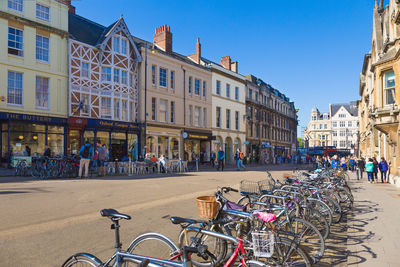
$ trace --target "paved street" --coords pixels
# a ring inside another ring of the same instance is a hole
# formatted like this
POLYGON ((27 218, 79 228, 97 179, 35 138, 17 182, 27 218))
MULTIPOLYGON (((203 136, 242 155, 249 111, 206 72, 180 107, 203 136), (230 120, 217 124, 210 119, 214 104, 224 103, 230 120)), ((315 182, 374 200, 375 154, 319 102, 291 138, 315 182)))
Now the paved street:
MULTIPOLYGON (((83 251, 92 253, 103 259, 111 255, 113 248, 114 234, 109 228, 110 221, 99 216, 99 210, 111 207, 131 215, 133 220, 121 222, 122 243, 126 246, 138 234, 148 231, 162 232, 175 240, 179 231, 179 227, 172 225, 167 218, 170 215, 198 218, 194 199, 198 196, 212 193, 218 186, 227 185, 237 187, 241 179, 260 180, 265 178, 264 166, 244 172, 229 171, 225 172, 206 171, 197 173, 189 173, 174 177, 164 177, 136 179, 121 177, 114 177, 106 179, 33 181, 28 179, 18 182, 13 179, 1 178, 0 199, 0 208, 3 212, 0 228, 0 266, 59 266, 70 254, 83 251)), ((352 184, 356 200, 354 210, 341 224, 334 227, 324 261, 318 266, 400 266, 395 259, 396 251, 399 247, 400 231, 396 225, 400 215, 396 209, 399 204, 400 191, 391 185, 367 184, 363 182, 352 184)), ((274 170, 272 175, 279 177, 288 170, 274 170)), ((282 166, 289 170, 292 166, 282 166)), ((232 195, 232 199, 238 196, 232 195)))

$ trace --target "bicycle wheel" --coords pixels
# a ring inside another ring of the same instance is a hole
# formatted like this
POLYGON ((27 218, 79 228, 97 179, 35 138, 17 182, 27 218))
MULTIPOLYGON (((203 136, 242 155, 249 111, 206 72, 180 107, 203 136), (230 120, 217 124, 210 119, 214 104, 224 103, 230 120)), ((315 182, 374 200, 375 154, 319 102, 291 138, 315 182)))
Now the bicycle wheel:
POLYGON ((333 222, 332 212, 329 206, 324 202, 317 199, 314 199, 310 198, 308 199, 307 200, 307 206, 312 208, 318 211, 324 216, 330 226, 333 222))
MULTIPOLYGON (((330 226, 328 222, 324 216, 317 210, 313 208, 309 207, 303 207, 302 212, 301 210, 300 218, 301 218, 309 222, 315 226, 320 232, 324 239, 325 241, 329 235, 330 231, 330 226)), ((296 218, 296 213, 295 215, 296 210, 291 210, 289 214, 290 219, 291 218, 296 218)))
MULTIPOLYGON (((213 254, 216 258, 215 264, 217 265, 224 259, 227 252, 227 241, 211 236, 199 233, 196 230, 187 229, 180 232, 178 240, 178 247, 189 246, 194 246, 199 244, 206 245, 209 252, 213 254)), ((208 267, 212 265, 211 259, 205 260, 201 257, 195 254, 191 255, 192 262, 195 266, 202 267, 208 267)), ((217 232, 222 233, 221 229, 218 226, 214 225, 210 230, 217 232)))
POLYGON ((310 256, 314 263, 318 262, 324 254, 325 248, 325 243, 322 235, 315 226, 308 222, 302 219, 294 218, 289 221, 283 221, 278 227, 277 234, 278 232, 279 237, 282 237, 290 239, 302 246, 302 250, 310 256))
MULTIPOLYGON (((291 240, 284 238, 278 238, 275 242, 274 247, 274 251, 273 255, 269 258, 258 258, 259 261, 263 262, 264 266, 294 266, 311 267, 312 263, 307 253, 303 251, 303 249, 291 240)), ((254 263, 253 267, 259 267, 260 265, 254 263)))
POLYGON ((165 259, 169 259, 175 255, 179 253, 179 249, 170 239, 165 236, 161 234, 155 233, 146 233, 141 235, 134 239, 130 245, 127 250, 128 252, 137 254, 145 256, 149 256, 157 258, 165 259))
POLYGON ((337 223, 340 222, 342 215, 342 211, 340 205, 333 199, 327 196, 322 196, 322 200, 328 205, 332 212, 332 221, 333 223, 337 223))
POLYGON ((63 263, 62 267, 98 267, 103 265, 101 261, 96 257, 92 255, 84 253, 80 253, 74 255, 69 258, 63 263))

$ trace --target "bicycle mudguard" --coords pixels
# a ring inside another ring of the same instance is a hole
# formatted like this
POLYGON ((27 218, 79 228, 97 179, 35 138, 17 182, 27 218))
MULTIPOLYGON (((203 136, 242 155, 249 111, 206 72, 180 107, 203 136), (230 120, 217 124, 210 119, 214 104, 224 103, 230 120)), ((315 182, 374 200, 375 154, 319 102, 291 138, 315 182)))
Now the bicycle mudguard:
POLYGON ((95 262, 98 266, 102 266, 103 265, 102 261, 95 256, 91 254, 87 253, 78 253, 76 254, 75 254, 70 257, 63 263, 62 267, 64 267, 70 260, 75 258, 79 256, 81 256, 89 258, 95 262))

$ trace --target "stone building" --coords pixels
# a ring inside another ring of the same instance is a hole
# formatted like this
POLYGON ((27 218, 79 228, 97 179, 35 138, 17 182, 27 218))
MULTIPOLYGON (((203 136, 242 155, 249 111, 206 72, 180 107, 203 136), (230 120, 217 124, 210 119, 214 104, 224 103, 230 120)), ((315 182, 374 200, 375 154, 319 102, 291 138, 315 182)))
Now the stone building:
POLYGON ((332 139, 331 145, 339 149, 345 149, 350 150, 350 154, 357 154, 358 146, 358 127, 359 123, 358 118, 358 103, 355 101, 353 101, 348 104, 329 104, 329 114, 331 122, 332 139))
POLYGON ((201 46, 198 39, 196 54, 189 57, 173 51, 173 41, 171 29, 166 24, 155 29, 153 43, 135 38, 144 61, 140 65, 140 73, 139 78, 140 82, 139 101, 140 99, 139 121, 145 124, 145 152, 158 157, 163 154, 170 159, 178 159, 191 160, 198 159, 202 162, 209 161, 212 137, 211 124, 211 80, 211 71, 200 63, 201 53, 201 46))
POLYGON ((45 145, 49 145, 53 155, 63 155, 66 151, 67 104, 68 80, 68 49, 67 45, 68 31, 68 7, 63 1, 49 0, 24 1, 20 0, 0 1, 0 127, 2 142, 0 148, 1 161, 11 163, 11 154, 15 158, 25 156, 32 156, 36 154, 43 154, 45 145))
POLYGON ((372 43, 371 51, 365 55, 362 71, 360 78, 360 99, 359 104, 360 124, 359 128, 360 134, 360 154, 365 157, 369 157, 374 156, 378 158, 385 157, 390 164, 390 170, 392 183, 400 174, 400 151, 399 147, 400 133, 399 118, 400 120, 400 96, 399 92, 400 70, 399 66, 400 46, 400 2, 396 0, 390 0, 388 5, 384 7, 384 1, 380 0, 378 4, 375 0, 375 5, 373 11, 373 20, 372 43))
POLYGON ((305 131, 305 138, 308 147, 312 148, 313 147, 328 146, 332 146, 332 136, 331 121, 329 112, 322 113, 315 107, 311 110, 310 119, 307 128, 305 131))

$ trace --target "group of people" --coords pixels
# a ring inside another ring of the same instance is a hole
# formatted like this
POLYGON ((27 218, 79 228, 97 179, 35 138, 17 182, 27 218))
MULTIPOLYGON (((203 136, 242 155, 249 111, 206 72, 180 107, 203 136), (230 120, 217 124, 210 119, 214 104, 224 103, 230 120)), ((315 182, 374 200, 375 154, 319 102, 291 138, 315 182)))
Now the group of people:
MULTIPOLYGON (((216 154, 212 151, 210 155, 210 158, 211 164, 214 168, 216 166, 218 171, 221 169, 222 172, 224 170, 225 162, 225 153, 222 147, 220 147, 218 153, 216 154)), ((239 148, 235 151, 234 159, 236 163, 237 169, 239 172, 243 167, 244 171, 246 168, 244 164, 243 163, 244 157, 245 157, 243 152, 241 152, 239 148)))
POLYGON ((84 170, 84 172, 83 177, 87 178, 88 176, 89 168, 91 160, 95 161, 97 165, 98 169, 98 176, 105 176, 106 174, 105 161, 108 159, 109 155, 108 149, 106 148, 105 144, 97 143, 97 148, 95 152, 88 140, 86 143, 81 147, 79 151, 80 161, 79 172, 78 174, 79 178, 82 178, 82 174, 84 170))

